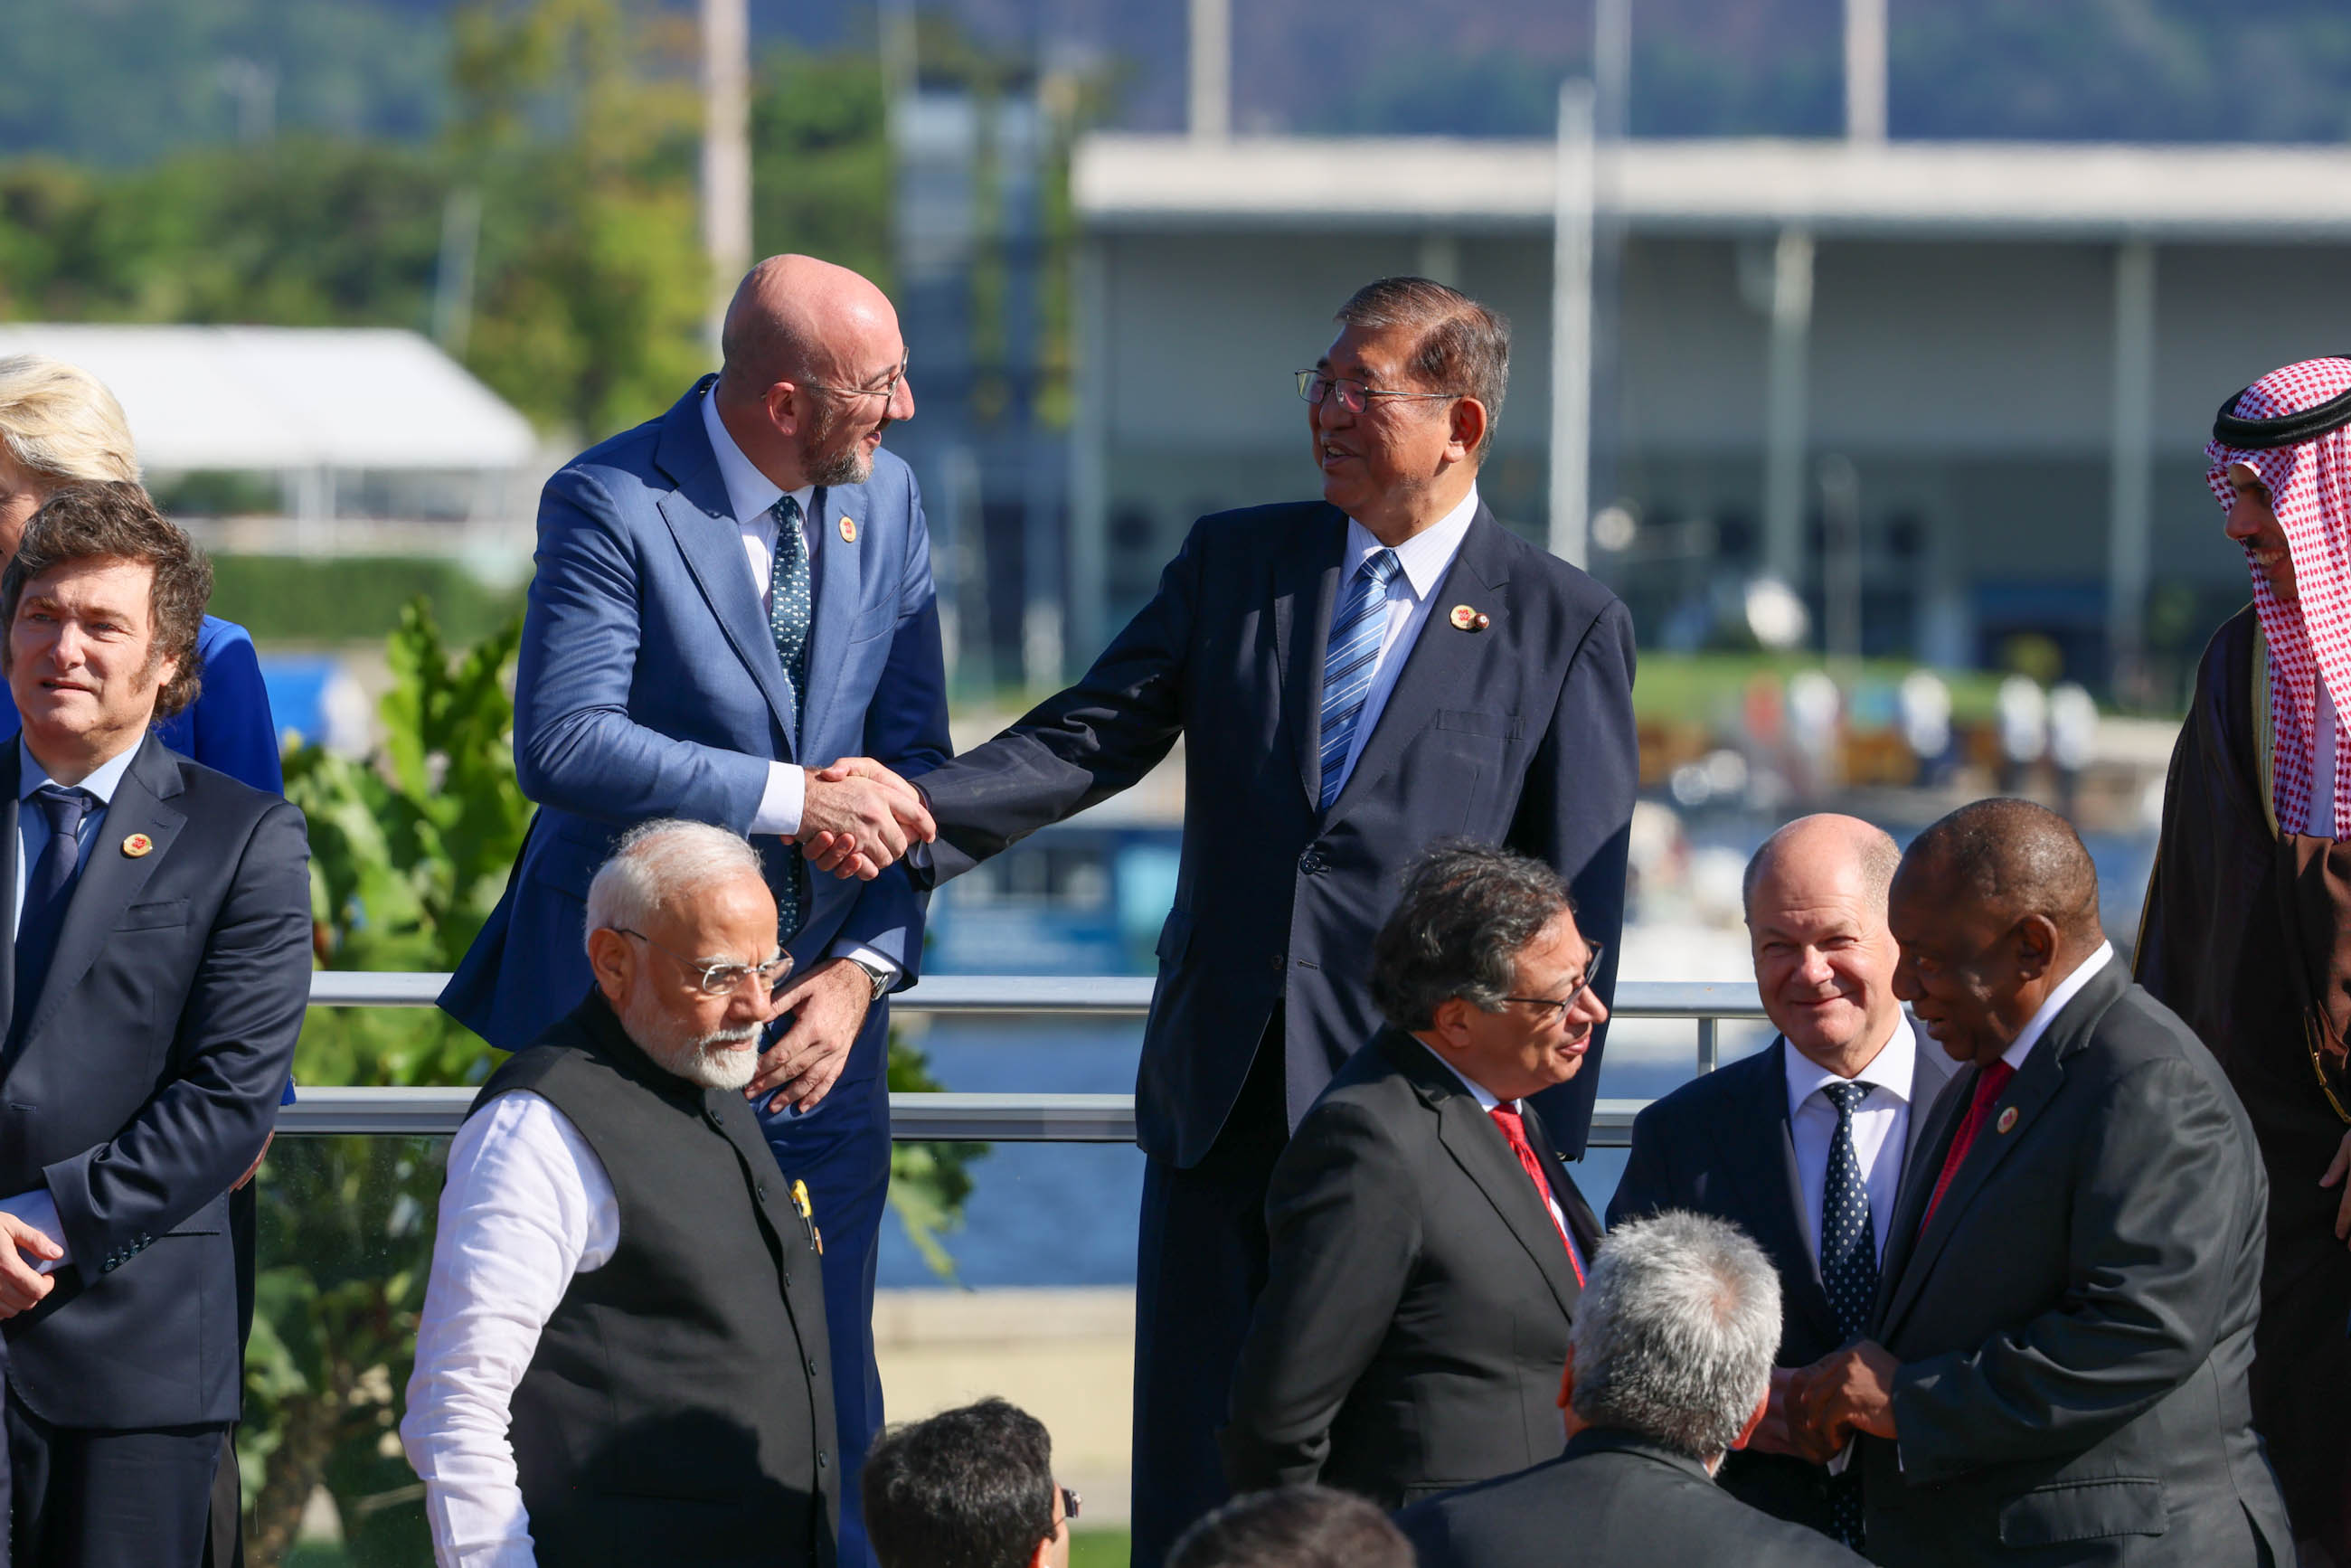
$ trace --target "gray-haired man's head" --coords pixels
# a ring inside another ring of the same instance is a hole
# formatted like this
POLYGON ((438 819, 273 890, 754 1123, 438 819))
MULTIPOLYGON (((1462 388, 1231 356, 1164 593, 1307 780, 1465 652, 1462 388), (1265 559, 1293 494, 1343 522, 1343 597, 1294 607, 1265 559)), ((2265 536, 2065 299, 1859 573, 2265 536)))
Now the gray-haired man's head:
POLYGON ((1781 1293, 1777 1274, 1766 1255, 1736 1227, 1718 1218, 1676 1211, 1610 1229, 1592 1267, 1573 1329, 1569 1405, 1581 1426, 1622 1430, 1710 1465, 1738 1442, 1760 1414, 1781 1334, 1781 1293))
POLYGON ((586 944, 595 979, 632 1040, 665 1071, 705 1087, 740 1089, 756 1070, 759 1029, 775 1015, 772 987, 787 965, 778 945, 778 910, 749 841, 726 829, 684 821, 657 821, 627 831, 592 880, 587 899, 586 944))
POLYGON ((1420 1039, 1458 1070, 1502 1100, 1514 1100, 1564 1082, 1579 1071, 1607 1010, 1592 985, 1600 957, 1577 930, 1566 884, 1552 866, 1506 850, 1462 840, 1434 843, 1407 872, 1399 904, 1373 942, 1371 994, 1389 1023, 1420 1039))

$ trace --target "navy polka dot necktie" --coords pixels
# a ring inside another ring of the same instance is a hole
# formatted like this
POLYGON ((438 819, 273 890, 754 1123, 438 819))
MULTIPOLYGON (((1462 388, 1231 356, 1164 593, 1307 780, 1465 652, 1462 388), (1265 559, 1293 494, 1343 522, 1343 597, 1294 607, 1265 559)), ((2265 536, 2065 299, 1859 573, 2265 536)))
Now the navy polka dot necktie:
MULTIPOLYGON (((1853 1115, 1874 1087, 1866 1083, 1834 1081, 1819 1091, 1836 1107, 1838 1121, 1829 1151, 1819 1225, 1821 1275, 1843 1340, 1849 1343, 1865 1333, 1879 1281, 1873 1214, 1853 1138, 1853 1115)), ((1856 1548, 1862 1543, 1864 1515, 1858 1465, 1830 1479, 1829 1494, 1834 1534, 1844 1544, 1856 1548)))
MULTIPOLYGON (((789 494, 778 498, 772 510, 778 531, 770 580, 769 610, 770 628, 789 690, 796 732, 804 733, 810 642, 812 624, 812 586, 809 549, 801 526, 801 510, 796 499, 789 494)), ((805 860, 796 852, 790 856, 790 906, 779 911, 781 938, 788 943, 805 923, 809 903, 809 884, 805 860)))

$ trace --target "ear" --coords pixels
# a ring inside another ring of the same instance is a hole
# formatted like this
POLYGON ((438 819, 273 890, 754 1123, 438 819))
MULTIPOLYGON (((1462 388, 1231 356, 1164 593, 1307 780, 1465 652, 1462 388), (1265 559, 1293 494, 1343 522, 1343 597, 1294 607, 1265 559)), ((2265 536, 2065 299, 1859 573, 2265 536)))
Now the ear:
POLYGON ((2044 915, 2035 913, 2022 917, 2011 931, 2020 974, 2028 982, 2037 980, 2046 975, 2053 963, 2061 942, 2061 936, 2056 925, 2044 915))
POLYGON ((1768 1379, 1765 1388, 1753 1410, 1730 1447, 1734 1450, 1743 1449, 1767 1416, 1770 1406, 1771 1392, 1768 1379))
POLYGON ((588 934, 587 946, 591 971, 601 992, 617 1011, 627 1002, 633 979, 636 957, 627 939, 615 930, 601 927, 588 934))
POLYGON ((773 383, 766 390, 762 401, 768 417, 779 433, 787 435, 797 434, 799 425, 809 418, 810 396, 793 382, 783 381, 773 383))
POLYGON ((1445 1048, 1458 1051, 1466 1047, 1469 1040, 1468 1015, 1475 1010, 1473 1003, 1456 996, 1439 1003, 1432 1012, 1430 1031, 1445 1048))
POLYGON ((1575 1412, 1573 1402, 1575 1387, 1575 1362, 1573 1345, 1570 1343, 1556 1402, 1561 1414, 1563 1437, 1571 1439, 1584 1427, 1584 1424, 1575 1412))
POLYGON ((1473 458, 1489 428, 1488 413, 1481 402, 1474 398, 1461 396, 1451 402, 1449 440, 1447 456, 1457 463, 1473 458))

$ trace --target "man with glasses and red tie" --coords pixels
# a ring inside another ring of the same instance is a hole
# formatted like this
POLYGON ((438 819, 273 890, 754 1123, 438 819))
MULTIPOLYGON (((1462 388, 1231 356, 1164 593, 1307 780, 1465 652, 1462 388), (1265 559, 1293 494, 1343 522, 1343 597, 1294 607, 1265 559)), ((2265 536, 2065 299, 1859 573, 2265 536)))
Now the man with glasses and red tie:
POLYGON ((490 1076, 453 1140, 401 1438, 423 1487, 436 1563, 444 1568, 638 1568, 644 1563, 770 1563, 781 1568, 831 1568, 836 1562, 841 1469, 830 1380, 821 1243, 803 1183, 780 1175, 743 1091, 758 1072, 763 1028, 780 1012, 792 971, 760 858, 745 837, 705 823, 662 820, 627 832, 587 890, 585 954, 595 981, 583 1001, 490 1076))
MULTIPOLYGON (((1139 1138, 1147 1158, 1139 1238, 1133 1536, 1138 1568, 1155 1568, 1182 1530, 1228 1496, 1215 1441, 1236 1356, 1268 1264, 1263 1206, 1273 1162, 1314 1097, 1377 1028, 1364 959, 1406 868, 1431 841, 1455 833, 1519 850, 1568 878, 1585 935, 1612 946, 1619 926, 1638 757, 1631 703, 1634 634, 1626 608, 1590 576, 1530 545, 1494 519, 1477 486, 1508 384, 1509 325, 1496 313, 1450 287, 1408 277, 1367 284, 1338 311, 1339 334, 1300 382, 1322 498, 1210 516, 1198 521, 1146 604, 1076 685, 920 782, 938 827, 930 871, 942 880, 1139 780, 1184 739, 1187 800, 1177 891, 1157 946, 1160 976, 1138 1071, 1139 1138)), ((1560 1153, 1582 1155, 1596 1071, 1541 1097, 1560 1153)), ((1613 995, 1613 970, 1602 966, 1593 988, 1613 995)))
POLYGON ((1436 846, 1415 869, 1373 948, 1372 992, 1388 1024, 1336 1074, 1276 1162, 1267 1207, 1271 1266, 1232 1381, 1230 1424, 1219 1434, 1228 1480, 1237 1493, 1311 1482, 1342 1487, 1394 1510, 1443 1490, 1524 1469, 1559 1455, 1566 1437, 1554 1402, 1599 1229, 1530 1098, 1589 1071, 1585 1059, 1608 1012, 1591 985, 1602 954, 1579 933, 1565 883, 1549 865, 1501 850, 1457 841, 1436 846))

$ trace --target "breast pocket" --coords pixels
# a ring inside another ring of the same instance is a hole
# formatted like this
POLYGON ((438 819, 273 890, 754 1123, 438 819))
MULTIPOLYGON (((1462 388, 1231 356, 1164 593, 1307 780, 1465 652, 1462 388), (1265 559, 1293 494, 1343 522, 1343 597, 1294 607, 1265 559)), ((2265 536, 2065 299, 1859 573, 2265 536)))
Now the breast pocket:
POLYGON ((154 901, 129 905, 116 927, 120 932, 183 927, 188 924, 191 901, 182 898, 154 901))

